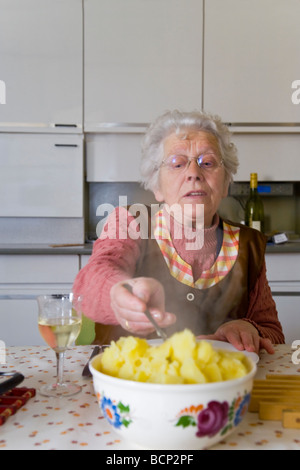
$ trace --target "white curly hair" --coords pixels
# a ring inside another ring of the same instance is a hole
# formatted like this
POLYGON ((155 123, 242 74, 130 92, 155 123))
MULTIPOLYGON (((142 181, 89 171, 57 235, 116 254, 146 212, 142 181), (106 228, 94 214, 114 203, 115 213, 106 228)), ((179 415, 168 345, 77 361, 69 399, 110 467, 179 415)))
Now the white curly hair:
POLYGON ((141 178, 141 182, 144 188, 153 191, 159 188, 159 168, 164 156, 163 151, 164 141, 170 134, 174 133, 179 134, 188 130, 204 131, 213 134, 216 138, 218 142, 226 173, 227 182, 233 181, 233 176, 236 172, 239 164, 238 160, 236 147, 231 140, 231 133, 226 125, 222 122, 220 117, 209 114, 203 111, 182 112, 177 110, 166 112, 155 120, 149 127, 142 141, 142 156, 140 168, 141 178))

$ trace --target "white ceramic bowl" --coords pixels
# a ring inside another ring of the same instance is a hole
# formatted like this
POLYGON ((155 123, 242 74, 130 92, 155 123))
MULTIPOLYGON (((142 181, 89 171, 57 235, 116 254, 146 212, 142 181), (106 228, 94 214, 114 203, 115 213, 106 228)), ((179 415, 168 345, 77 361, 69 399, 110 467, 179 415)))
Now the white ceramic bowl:
POLYGON ((174 385, 143 383, 112 377, 97 371, 97 364, 102 359, 100 354, 91 361, 90 368, 93 378, 94 387, 100 409, 108 422, 117 433, 134 447, 156 450, 196 450, 209 448, 233 432, 242 420, 247 411, 253 384, 253 379, 256 372, 256 365, 251 357, 247 357, 250 372, 243 378, 228 381, 202 384, 179 384, 174 385))

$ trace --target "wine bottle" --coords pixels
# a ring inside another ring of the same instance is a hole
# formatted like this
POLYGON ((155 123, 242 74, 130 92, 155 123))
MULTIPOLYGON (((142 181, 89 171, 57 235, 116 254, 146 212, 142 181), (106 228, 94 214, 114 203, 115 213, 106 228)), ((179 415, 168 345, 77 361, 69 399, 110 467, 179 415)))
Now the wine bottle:
POLYGON ((262 232, 264 231, 264 209, 262 200, 258 192, 257 185, 258 187, 257 180, 257 173, 251 173, 250 178, 250 194, 248 199, 246 203, 245 212, 245 224, 250 227, 258 230, 262 232))

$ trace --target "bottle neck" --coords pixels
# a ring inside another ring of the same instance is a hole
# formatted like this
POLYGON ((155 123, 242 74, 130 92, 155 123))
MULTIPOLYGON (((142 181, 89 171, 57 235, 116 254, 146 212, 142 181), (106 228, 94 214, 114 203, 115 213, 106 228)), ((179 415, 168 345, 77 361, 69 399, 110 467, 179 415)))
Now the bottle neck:
POLYGON ((258 190, 256 185, 256 187, 251 187, 250 185, 250 194, 258 194, 258 190))
POLYGON ((251 174, 250 181, 250 191, 253 195, 253 193, 257 193, 257 185, 258 187, 257 175, 255 174, 251 174))

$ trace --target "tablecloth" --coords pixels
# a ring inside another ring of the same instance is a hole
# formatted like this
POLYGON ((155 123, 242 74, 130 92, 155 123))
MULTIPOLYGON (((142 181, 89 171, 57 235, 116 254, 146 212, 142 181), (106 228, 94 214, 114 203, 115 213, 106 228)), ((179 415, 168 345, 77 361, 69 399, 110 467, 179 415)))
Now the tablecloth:
MULTIPOLYGON (((16 414, 8 418, 5 424, 0 427, 0 450, 29 450, 33 449, 46 450, 110 450, 114 451, 135 449, 123 441, 109 426, 101 415, 94 392, 91 378, 85 379, 81 377, 82 370, 92 351, 93 346, 78 346, 73 348, 66 353, 65 366, 65 378, 79 383, 82 387, 82 392, 72 397, 58 398, 47 398, 38 393, 39 387, 44 383, 52 382, 56 375, 55 355, 50 348, 40 347, 9 347, 6 352, 6 363, 0 365, 1 371, 11 371, 16 370, 25 376, 24 387, 33 387, 37 389, 37 395, 28 401, 16 414)), ((290 429, 284 429, 280 421, 263 421, 259 419, 258 414, 248 412, 244 420, 234 433, 215 446, 212 450, 233 450, 237 449, 278 450, 300 450, 300 430, 290 429)), ((280 374, 300 374, 300 365, 295 363, 295 352, 290 345, 276 345, 274 355, 269 355, 263 350, 260 354, 260 359, 256 378, 264 378, 267 373, 280 374)))

